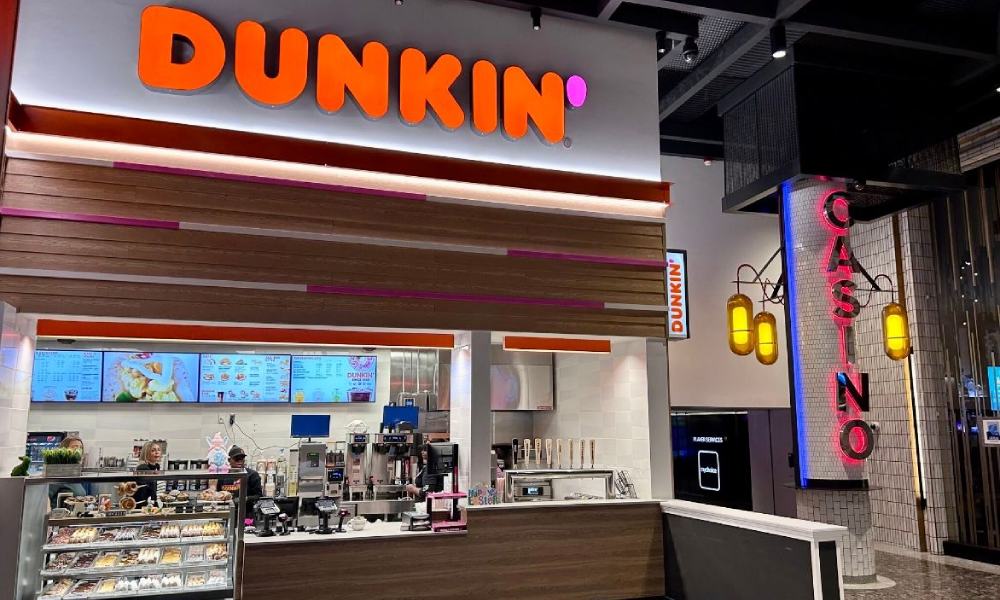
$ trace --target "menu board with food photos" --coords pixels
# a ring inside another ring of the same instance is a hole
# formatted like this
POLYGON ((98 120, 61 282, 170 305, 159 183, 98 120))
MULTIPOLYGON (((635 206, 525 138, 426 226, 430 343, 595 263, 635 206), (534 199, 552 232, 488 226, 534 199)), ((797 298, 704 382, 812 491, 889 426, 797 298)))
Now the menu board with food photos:
POLYGON ((292 401, 296 403, 320 403, 375 402, 377 362, 374 355, 351 356, 345 355, 306 355, 292 357, 292 401))
POLYGON ((288 402, 291 357, 287 355, 255 354, 203 354, 201 357, 199 401, 204 403, 215 402, 263 403, 276 402, 288 402))
POLYGON ((143 352, 104 352, 103 398, 104 402, 197 402, 199 354, 143 352))
POLYGON ((31 400, 37 402, 99 402, 101 398, 101 385, 102 351, 36 350, 34 359, 31 382, 31 400))

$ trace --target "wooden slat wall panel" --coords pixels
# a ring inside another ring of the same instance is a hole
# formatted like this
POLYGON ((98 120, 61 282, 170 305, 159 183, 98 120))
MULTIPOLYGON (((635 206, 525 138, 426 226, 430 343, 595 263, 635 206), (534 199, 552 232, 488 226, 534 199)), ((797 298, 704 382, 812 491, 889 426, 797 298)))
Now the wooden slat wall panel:
MULTIPOLYGON (((664 272, 647 266, 574 262, 264 236, 61 221, 6 216, 0 223, 0 268, 39 269, 68 272, 65 278, 0 276, 0 295, 23 310, 82 315, 291 323, 300 324, 460 329, 499 329, 516 331, 664 337, 666 316, 660 312, 440 300, 361 297, 286 291, 242 290, 217 287, 93 281, 72 277, 72 273, 87 272, 301 285, 329 285, 390 290, 413 290, 492 297, 523 296, 546 299, 658 306, 664 303, 664 272)), ((663 225, 404 200, 279 186, 38 161, 12 160, 4 184, 2 207, 36 210, 356 235, 407 240, 475 244, 563 253, 663 260, 663 225)))
POLYGON ((496 509, 469 513, 467 534, 393 538, 389 539, 322 540, 294 543, 246 543, 244 553, 242 599, 251 600, 275 598, 361 600, 399 596, 416 599, 463 599, 475 597, 499 599, 576 599, 627 600, 664 597, 665 580, 662 512, 654 503, 631 506, 534 507, 526 509, 496 509))

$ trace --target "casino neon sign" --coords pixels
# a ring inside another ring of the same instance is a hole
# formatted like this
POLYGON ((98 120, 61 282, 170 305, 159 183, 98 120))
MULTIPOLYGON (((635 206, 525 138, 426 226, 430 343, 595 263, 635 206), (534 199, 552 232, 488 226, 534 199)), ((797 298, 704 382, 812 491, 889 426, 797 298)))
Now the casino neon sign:
POLYGON ((824 223, 831 234, 830 249, 824 268, 830 284, 830 292, 833 303, 832 318, 838 327, 841 368, 834 372, 835 402, 839 423, 837 442, 843 455, 850 460, 864 460, 872 454, 875 446, 875 433, 873 427, 860 416, 870 410, 870 402, 867 373, 851 374, 852 368, 847 356, 847 339, 852 326, 862 307, 856 295, 857 286, 851 279, 852 274, 858 272, 874 283, 871 277, 857 259, 850 247, 848 235, 852 222, 849 212, 848 195, 842 192, 832 192, 824 197, 821 203, 820 210, 824 223))
MULTIPOLYGON (((551 71, 543 74, 537 87, 525 70, 515 64, 502 69, 488 60, 476 60, 467 71, 471 87, 469 106, 463 107, 452 90, 467 70, 458 57, 446 53, 432 59, 416 48, 405 48, 398 56, 395 79, 390 76, 390 50, 379 41, 369 41, 361 47, 358 56, 341 37, 330 33, 320 36, 314 47, 306 33, 296 28, 283 29, 278 39, 278 57, 275 67, 266 60, 267 32, 261 23, 248 20, 237 25, 232 52, 232 67, 237 85, 249 99, 265 107, 277 108, 293 103, 304 94, 309 80, 310 53, 315 53, 315 103, 322 112, 336 113, 344 107, 348 95, 366 118, 379 121, 390 113, 390 85, 398 84, 398 115, 405 124, 415 126, 424 122, 430 113, 446 130, 456 130, 470 120, 473 131, 484 136, 500 131, 509 139, 521 140, 532 127, 544 143, 570 145, 565 126, 567 110, 582 108, 588 97, 587 81, 579 75, 563 76, 551 71)), ((221 32, 209 20, 189 10, 155 5, 144 8, 141 18, 137 77, 150 89, 170 92, 193 93, 205 90, 219 78, 227 64, 227 48, 221 32), (178 39, 187 45, 189 57, 178 56, 178 39)))

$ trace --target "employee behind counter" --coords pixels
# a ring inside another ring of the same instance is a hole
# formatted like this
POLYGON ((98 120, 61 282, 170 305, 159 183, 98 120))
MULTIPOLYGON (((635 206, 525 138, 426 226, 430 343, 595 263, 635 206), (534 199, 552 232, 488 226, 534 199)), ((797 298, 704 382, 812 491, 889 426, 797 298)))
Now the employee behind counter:
MULTIPOLYGON (((247 474, 247 513, 249 514, 254 504, 263 494, 261 478, 258 472, 246 466, 246 454, 244 450, 238 446, 233 446, 228 453, 229 458, 228 461, 231 470, 238 471, 245 470, 247 474)), ((235 496, 239 493, 240 480, 227 483, 216 482, 216 491, 228 491, 235 496)))

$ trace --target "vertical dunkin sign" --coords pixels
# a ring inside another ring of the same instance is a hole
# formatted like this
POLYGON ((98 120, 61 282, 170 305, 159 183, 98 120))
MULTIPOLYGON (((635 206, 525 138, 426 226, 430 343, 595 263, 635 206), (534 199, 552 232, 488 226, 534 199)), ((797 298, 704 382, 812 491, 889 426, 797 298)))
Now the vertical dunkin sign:
POLYGON ((822 199, 820 209, 821 217, 830 232, 830 250, 824 267, 830 286, 832 304, 831 317, 836 325, 839 334, 840 364, 831 375, 833 380, 830 388, 835 389, 834 405, 839 423, 836 441, 846 462, 864 461, 874 451, 875 437, 873 428, 862 416, 870 410, 868 373, 858 373, 849 360, 848 342, 852 334, 853 323, 862 307, 856 295, 857 286, 851 278, 855 272, 863 274, 867 279, 871 279, 854 255, 850 247, 848 235, 852 222, 849 212, 849 198, 846 193, 837 191, 827 195, 822 199))

